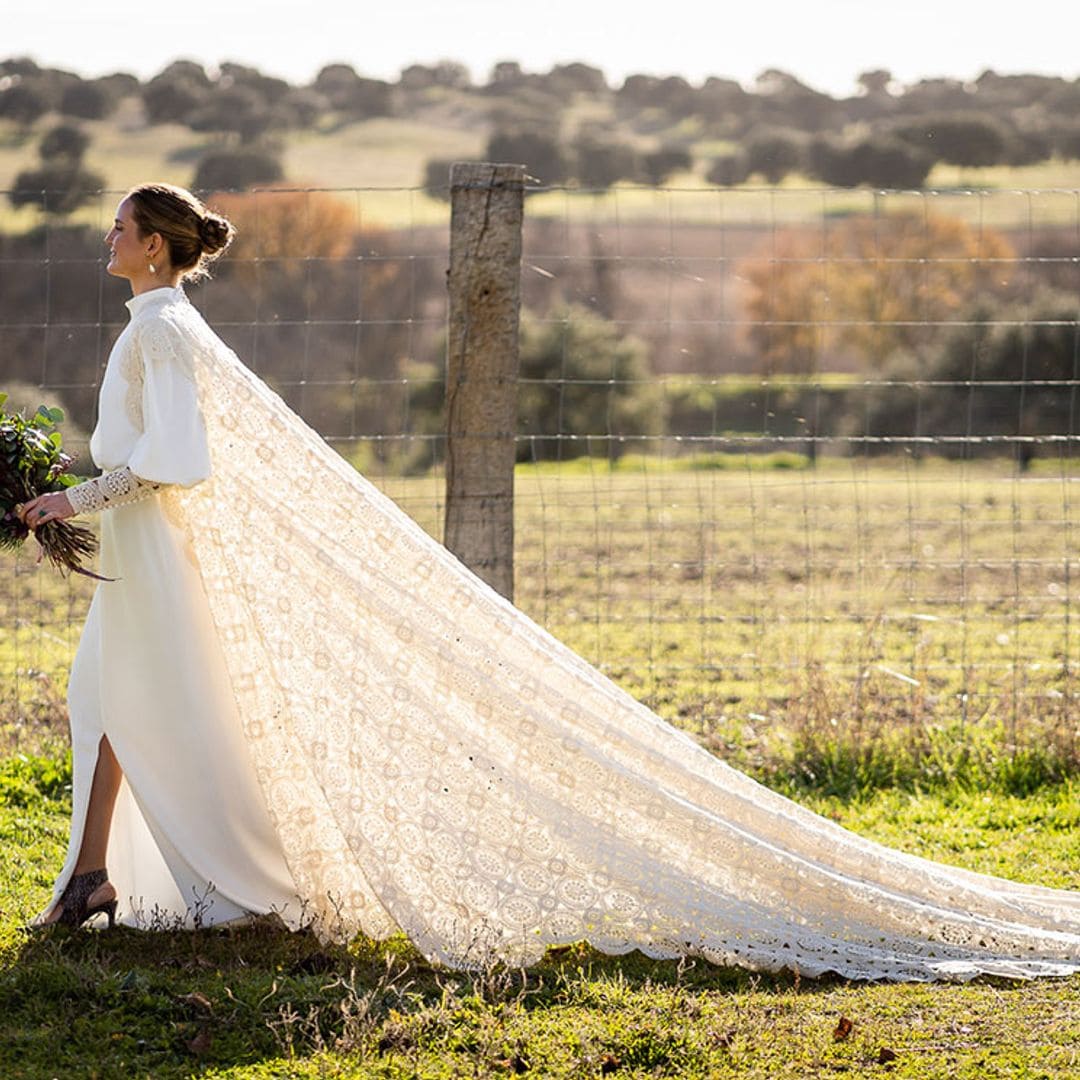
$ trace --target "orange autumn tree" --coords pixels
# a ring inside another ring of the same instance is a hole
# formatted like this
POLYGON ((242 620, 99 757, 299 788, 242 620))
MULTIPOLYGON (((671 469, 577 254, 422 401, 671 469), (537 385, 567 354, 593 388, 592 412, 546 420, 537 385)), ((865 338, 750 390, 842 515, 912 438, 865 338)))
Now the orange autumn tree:
POLYGON ((226 258, 215 268, 216 282, 207 297, 207 310, 243 358, 309 422, 328 438, 348 439, 402 434, 410 423, 403 373, 408 364, 438 351, 437 328, 426 318, 432 297, 439 299, 445 292, 435 260, 415 259, 415 244, 391 229, 359 225, 357 206, 330 192, 268 189, 256 192, 211 195, 208 204, 234 222, 238 237, 226 258))
POLYGON ((216 194, 209 201, 214 209, 224 214, 238 228, 231 258, 250 267, 258 261, 273 262, 294 273, 302 270, 304 261, 314 259, 341 259, 349 253, 357 230, 354 212, 343 200, 327 192, 271 189, 266 191, 216 194))
POLYGON ((992 230, 974 228, 957 219, 906 212, 876 216, 854 216, 816 231, 791 229, 777 237, 771 256, 754 258, 742 266, 742 273, 749 286, 748 313, 752 324, 748 335, 760 368, 767 372, 808 374, 830 367, 856 366, 879 370, 896 350, 917 348, 928 324, 950 321, 979 298, 1003 290, 1009 282, 1013 252, 1005 238, 992 230))

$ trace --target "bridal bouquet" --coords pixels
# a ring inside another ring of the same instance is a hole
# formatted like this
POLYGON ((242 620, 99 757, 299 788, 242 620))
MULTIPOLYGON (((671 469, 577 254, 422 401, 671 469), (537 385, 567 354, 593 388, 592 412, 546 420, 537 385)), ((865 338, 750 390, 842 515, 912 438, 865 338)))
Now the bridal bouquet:
MULTIPOLYGON (((62 451, 62 438, 56 426, 63 418, 63 411, 42 406, 28 419, 18 412, 9 414, 2 410, 8 396, 0 392, 0 549, 14 550, 21 546, 31 531, 18 517, 14 508, 42 494, 63 490, 78 481, 66 471, 73 459, 62 451)), ((87 527, 53 519, 37 529, 35 535, 43 554, 60 570, 98 577, 81 567, 81 559, 94 555, 97 545, 94 535, 87 527)))

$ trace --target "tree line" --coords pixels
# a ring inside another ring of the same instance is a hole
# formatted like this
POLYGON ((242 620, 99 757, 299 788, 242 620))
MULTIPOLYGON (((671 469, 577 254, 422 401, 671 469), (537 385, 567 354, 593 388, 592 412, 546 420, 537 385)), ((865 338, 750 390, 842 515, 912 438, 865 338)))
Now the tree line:
MULTIPOLYGON (((835 98, 778 69, 766 70, 749 89, 733 79, 710 77, 695 86, 682 77, 632 74, 615 87, 598 68, 582 63, 558 64, 545 73, 527 72, 513 60, 496 63, 485 82, 475 83, 464 66, 453 61, 404 67, 396 81, 366 77, 344 62, 326 65, 308 85, 297 86, 243 64, 225 63, 212 73, 191 60, 177 60, 146 81, 121 72, 92 80, 17 57, 0 62, 0 117, 27 128, 49 112, 72 121, 107 118, 126 97, 139 99, 149 124, 176 123, 223 137, 224 145, 195 181, 196 187, 243 187, 281 179, 281 168, 273 149, 273 136, 295 129, 322 128, 384 116, 411 117, 439 100, 454 102, 470 117, 482 117, 490 132, 488 158, 523 162, 542 184, 603 188, 622 179, 656 185, 700 162, 708 181, 726 187, 755 179, 772 185, 796 171, 832 186, 919 187, 939 161, 964 167, 1030 164, 1051 159, 1080 160, 1080 81, 1051 76, 983 73, 972 83, 939 77, 901 86, 886 70, 867 71, 858 78, 858 93, 835 98), (568 122, 568 109, 584 101, 598 102, 606 119, 585 124, 568 122)), ((422 181, 436 195, 446 187, 445 162, 433 161, 422 181)))

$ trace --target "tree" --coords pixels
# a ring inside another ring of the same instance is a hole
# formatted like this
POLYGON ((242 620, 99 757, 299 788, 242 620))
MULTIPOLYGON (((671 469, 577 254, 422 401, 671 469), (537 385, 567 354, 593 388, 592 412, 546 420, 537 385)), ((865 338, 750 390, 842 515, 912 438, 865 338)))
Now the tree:
POLYGON ((713 158, 706 172, 706 179, 709 183, 724 187, 732 187, 744 183, 751 174, 749 163, 746 153, 740 149, 735 149, 727 153, 719 155, 713 158))
POLYGON ((837 103, 828 95, 811 88, 789 73, 778 69, 768 69, 760 74, 756 80, 759 98, 767 116, 775 123, 803 131, 816 131, 835 125, 838 114, 837 103))
POLYGON ((324 96, 311 88, 293 87, 273 106, 272 113, 274 120, 270 127, 310 128, 328 109, 329 104, 324 96))
POLYGON ((605 456, 619 457, 625 446, 621 438, 660 434, 663 429, 663 395, 649 377, 646 348, 638 339, 621 334, 617 325, 583 308, 571 305, 557 310, 542 321, 526 313, 521 324, 519 383, 519 432, 535 438, 522 440, 518 458, 572 458, 590 452, 590 436, 600 436, 598 448, 605 456))
POLYGON ((846 142, 826 136, 815 138, 807 150, 807 170, 810 175, 832 186, 855 187, 864 184, 877 188, 912 189, 922 187, 933 164, 932 159, 908 143, 883 133, 852 142, 846 142))
POLYGON ((903 214, 849 217, 825 233, 794 229, 778 236, 770 257, 751 260, 741 269, 751 288, 747 311, 754 323, 749 335, 762 370, 810 373, 820 370, 824 363, 846 357, 869 369, 881 369, 894 352, 918 347, 925 324, 944 321, 971 303, 974 297, 1003 289, 1002 262, 1013 254, 1005 239, 991 229, 976 230, 956 219, 903 214))
POLYGON ((1057 126, 1052 136, 1055 153, 1063 160, 1069 161, 1080 160, 1080 123, 1073 122, 1071 123, 1063 123, 1057 126))
POLYGON ((547 81, 556 85, 565 91, 596 95, 604 93, 608 89, 603 70, 580 62, 554 65, 546 77, 547 81))
POLYGON ((449 180, 450 170, 453 160, 449 159, 433 159, 426 162, 423 184, 425 192, 433 198, 448 202, 450 198, 449 180))
POLYGON ((569 176, 569 166, 556 134, 540 129, 525 129, 516 131, 500 130, 495 132, 488 141, 486 154, 489 161, 524 164, 531 175, 536 177, 545 185, 553 185, 565 182, 569 176))
POLYGON ((313 84, 313 89, 322 94, 334 109, 343 110, 350 108, 356 88, 360 80, 355 70, 349 64, 335 63, 323 67, 318 73, 313 84))
POLYGON ((860 73, 857 78, 857 83, 867 96, 877 97, 889 95, 889 88, 893 78, 891 72, 886 69, 874 69, 860 73))
POLYGON ((527 79, 518 61, 499 61, 494 64, 487 87, 503 91, 512 90, 524 85, 527 79))
POLYGON ((43 161, 67 160, 77 162, 81 160, 90 143, 89 137, 78 127, 68 124, 63 124, 55 127, 42 137, 39 147, 39 155, 43 161))
POLYGON ((83 168, 82 157, 89 144, 88 138, 77 128, 70 125, 59 125, 46 134, 39 143, 38 151, 41 164, 37 169, 24 170, 17 175, 8 199, 14 207, 35 206, 46 214, 59 217, 68 214, 98 195, 105 185, 105 180, 101 175, 83 168))
POLYGON ((209 97, 209 89, 181 73, 170 75, 164 73, 150 80, 142 89, 142 97, 147 116, 151 123, 186 122, 189 116, 197 111, 209 97))
POLYGON ((643 109, 660 105, 659 96, 661 81, 657 76, 642 74, 632 74, 627 76, 622 85, 616 92, 616 97, 620 105, 628 106, 633 109, 643 109))
POLYGON ((358 119, 392 114, 393 110, 393 87, 385 81, 360 77, 351 66, 344 64, 333 64, 320 69, 312 88, 324 96, 333 109, 358 119))
POLYGON ((938 114, 900 124, 893 129, 895 134, 939 161, 965 167, 979 167, 1000 164, 1005 161, 1008 142, 1007 131, 997 120, 989 116, 973 115, 938 114))
POLYGON ((922 80, 906 88, 900 99, 900 104, 903 111, 910 115, 922 113, 961 112, 971 110, 976 104, 976 96, 969 92, 962 81, 948 78, 931 78, 922 80))
MULTIPOLYGON (((631 439, 662 434, 665 422, 664 394, 649 376, 646 345, 635 337, 622 334, 617 324, 579 306, 566 304, 542 319, 526 309, 521 318, 518 387, 518 432, 527 438, 518 439, 518 461, 570 459, 589 454, 618 458, 631 439)), ((405 368, 409 383, 409 412, 415 431, 434 435, 443 431, 442 407, 445 395, 445 377, 434 364, 412 363, 405 368)), ((426 456, 419 463, 425 466, 431 462, 426 456)))
POLYGON ((601 139, 587 134, 572 145, 574 163, 573 174, 583 188, 602 190, 608 188, 619 180, 632 177, 637 170, 637 156, 630 145, 609 138, 601 139))
POLYGON ((105 186, 104 178, 99 174, 83 169, 79 161, 59 158, 44 162, 37 168, 20 172, 16 177, 9 199, 13 206, 36 206, 44 213, 55 216, 64 216, 98 196, 105 186))
POLYGON ((443 60, 434 65, 412 64, 403 69, 400 76, 400 85, 407 90, 423 90, 432 87, 442 87, 454 89, 464 89, 470 86, 471 81, 468 69, 461 63, 449 60, 443 60))
POLYGON ((238 84, 225 86, 212 91, 205 100, 203 105, 189 113, 185 121, 194 131, 229 132, 238 135, 243 143, 251 143, 269 129, 272 116, 269 107, 258 91, 247 85, 238 84))
POLYGON ((47 95, 39 88, 31 84, 19 82, 8 88, 0 91, 0 118, 10 120, 24 127, 28 127, 49 110, 49 101, 47 95))
POLYGON ((1076 299, 1067 293, 1040 291, 1026 301, 1010 305, 980 301, 965 310, 940 345, 921 358, 907 351, 895 355, 884 372, 888 381, 898 383, 938 382, 921 393, 917 385, 903 394, 897 386, 882 387, 865 396, 851 426, 857 433, 898 438, 955 436, 1032 436, 1031 443, 943 444, 939 452, 969 455, 974 452, 1016 453, 1024 468, 1035 450, 1037 436, 1075 430, 1075 418, 1067 384, 1076 379, 1076 299))
POLYGON ((178 59, 169 63, 155 78, 174 79, 181 79, 195 86, 208 90, 213 83, 203 66, 197 62, 185 59, 178 59))
POLYGON ((290 84, 282 78, 265 75, 256 68, 232 62, 226 62, 221 65, 217 84, 219 88, 234 86, 242 86, 251 89, 268 105, 273 105, 285 97, 291 90, 290 84))
POLYGON ((245 146, 232 149, 214 150, 204 156, 199 164, 191 186, 194 190, 204 192, 238 190, 275 183, 283 179, 283 169, 276 155, 267 149, 255 146, 245 146))
POLYGON ((640 171, 645 182, 653 186, 659 186, 665 183, 673 174, 689 170, 692 166, 693 160, 689 151, 682 147, 668 146, 645 154, 640 157, 640 171))
POLYGON ((81 80, 65 88, 60 98, 59 111, 65 115, 85 119, 101 119, 111 111, 114 101, 111 95, 100 82, 81 80))
POLYGON ((780 130, 767 130, 759 132, 748 139, 744 145, 749 170, 751 174, 760 174, 769 184, 779 184, 789 173, 798 169, 802 161, 802 141, 794 134, 780 130))
POLYGON ((1004 163, 1014 167, 1040 163, 1053 157, 1053 140, 1050 132, 1043 130, 1026 129, 1028 130, 1013 130, 1008 133, 1004 156, 1004 163))
POLYGON ((334 195, 326 192, 274 191, 256 195, 249 193, 220 193, 213 197, 214 208, 228 218, 237 229, 237 239, 231 251, 231 257, 244 266, 244 273, 253 273, 256 262, 269 260, 279 264, 283 272, 294 278, 305 275, 304 261, 310 259, 339 260, 345 257, 353 247, 356 222, 351 206, 334 195))

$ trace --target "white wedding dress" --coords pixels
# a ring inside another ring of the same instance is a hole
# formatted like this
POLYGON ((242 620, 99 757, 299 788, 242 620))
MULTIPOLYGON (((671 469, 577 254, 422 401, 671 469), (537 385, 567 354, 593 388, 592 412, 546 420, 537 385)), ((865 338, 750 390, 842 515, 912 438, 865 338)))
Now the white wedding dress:
POLYGON ((1080 972, 1080 894, 1022 885, 933 863, 860 838, 755 783, 652 714, 486 586, 325 444, 224 346, 179 289, 158 289, 128 302, 133 318, 111 354, 91 449, 96 463, 167 485, 157 496, 103 514, 101 570, 118 581, 99 585, 72 673, 70 699, 75 775, 71 847, 53 899, 63 891, 78 851, 99 738, 107 733, 125 775, 110 838, 109 867, 123 922, 152 926, 155 915, 212 925, 252 912, 278 911, 290 927, 310 922, 328 939, 363 931, 377 939, 402 929, 426 956, 450 964, 536 961, 548 945, 584 939, 608 953, 639 949, 652 956, 700 955, 719 963, 880 979, 966 978, 982 973, 1023 977, 1080 972))

